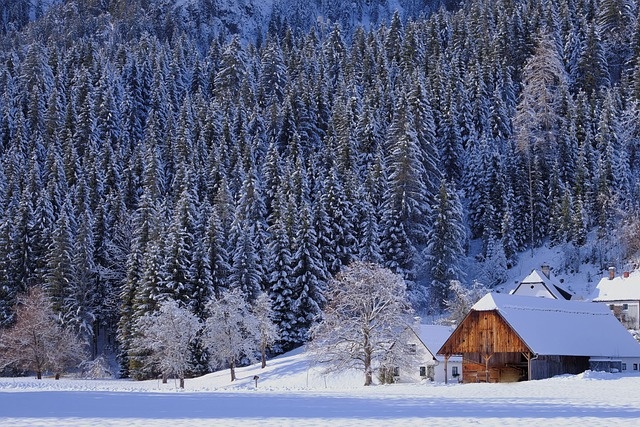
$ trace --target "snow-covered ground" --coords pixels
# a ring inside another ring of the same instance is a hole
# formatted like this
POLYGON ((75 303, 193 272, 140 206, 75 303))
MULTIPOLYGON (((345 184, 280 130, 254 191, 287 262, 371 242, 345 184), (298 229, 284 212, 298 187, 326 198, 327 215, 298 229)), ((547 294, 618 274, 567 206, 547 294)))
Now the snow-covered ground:
POLYGON ((639 425, 640 418, 640 375, 607 374, 590 372, 576 376, 565 376, 539 381, 505 384, 400 384, 364 387, 362 373, 350 372, 327 376, 317 367, 311 366, 304 352, 297 351, 275 359, 263 370, 257 365, 239 369, 237 382, 230 383, 228 370, 222 371, 186 381, 186 390, 179 390, 172 380, 165 384, 155 381, 60 379, 0 378, 0 425, 5 426, 213 426, 300 426, 323 425, 358 426, 404 426, 415 425, 444 426, 472 425, 495 426, 586 426, 639 425), (254 375, 259 376, 257 389, 253 379, 254 375))

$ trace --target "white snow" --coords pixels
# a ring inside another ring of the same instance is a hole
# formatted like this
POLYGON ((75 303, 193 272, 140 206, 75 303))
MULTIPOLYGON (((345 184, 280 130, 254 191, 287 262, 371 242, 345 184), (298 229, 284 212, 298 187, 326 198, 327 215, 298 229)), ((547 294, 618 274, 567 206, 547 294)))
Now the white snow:
POLYGON ((601 279, 595 289, 591 297, 592 297, 593 301, 601 301, 605 302, 612 301, 640 301, 640 271, 635 271, 630 273, 628 277, 624 277, 624 275, 619 275, 610 280, 608 276, 601 279))
POLYGON ((632 424, 640 422, 640 375, 608 374, 589 372, 575 376, 563 376, 545 380, 505 384, 400 384, 364 387, 362 374, 358 372, 345 372, 339 375, 323 376, 319 367, 310 366, 306 354, 299 350, 270 361, 268 367, 262 370, 256 365, 238 369, 238 381, 230 383, 227 370, 192 379, 186 379, 186 390, 181 392, 173 381, 163 385, 157 381, 54 379, 0 378, 0 426, 173 426, 304 426, 327 425, 356 426, 397 426, 422 425, 451 427, 460 425, 501 426, 578 426, 632 424), (259 377, 257 390, 253 378, 255 374, 259 377))
POLYGON ((443 360, 444 356, 437 355, 437 352, 454 331, 454 328, 450 326, 440 325, 430 325, 420 324, 418 330, 418 336, 432 355, 438 360, 443 360))

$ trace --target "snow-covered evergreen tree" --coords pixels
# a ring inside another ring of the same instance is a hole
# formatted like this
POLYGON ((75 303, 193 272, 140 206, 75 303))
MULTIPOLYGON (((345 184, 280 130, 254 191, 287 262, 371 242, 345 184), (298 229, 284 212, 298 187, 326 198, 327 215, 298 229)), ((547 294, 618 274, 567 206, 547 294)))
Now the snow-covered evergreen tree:
POLYGON ((436 307, 444 308, 445 302, 449 295, 449 285, 451 281, 460 280, 465 276, 462 266, 462 260, 465 253, 464 249, 466 238, 466 232, 463 221, 462 207, 454 185, 443 180, 441 184, 436 204, 433 211, 432 223, 433 225, 428 237, 428 241, 425 251, 426 264, 431 278, 430 296, 433 303, 436 307))

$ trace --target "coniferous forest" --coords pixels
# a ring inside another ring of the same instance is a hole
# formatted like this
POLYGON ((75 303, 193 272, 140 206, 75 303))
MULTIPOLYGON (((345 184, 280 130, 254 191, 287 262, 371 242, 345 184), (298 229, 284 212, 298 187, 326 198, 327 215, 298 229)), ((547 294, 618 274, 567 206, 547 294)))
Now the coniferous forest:
MULTIPOLYGON (((250 304, 267 292, 281 337, 275 349, 283 351, 305 343, 310 326, 321 316, 326 284, 341 268, 357 260, 379 264, 404 277, 415 310, 434 314, 444 310, 451 280, 495 286, 502 280, 500 273, 516 263, 518 254, 547 242, 578 253, 592 230, 605 243, 633 233, 640 208, 640 24, 637 0, 472 0, 456 2, 406 1, 402 10, 381 16, 378 2, 276 2, 264 25, 248 30, 240 22, 224 21, 217 1, 73 1, 34 2, 15 0, 0 7, 0 325, 12 325, 17 297, 34 286, 44 286, 61 323, 75 329, 89 345, 94 357, 105 351, 118 355, 125 375, 136 375, 132 343, 138 319, 158 310, 162 301, 174 301, 204 321, 209 300, 238 288, 250 304), (330 12, 322 21, 314 16, 320 8, 330 12)), ((197 373, 206 370, 206 350, 192 348, 197 373)), ((245 15, 260 4, 243 2, 245 15)))

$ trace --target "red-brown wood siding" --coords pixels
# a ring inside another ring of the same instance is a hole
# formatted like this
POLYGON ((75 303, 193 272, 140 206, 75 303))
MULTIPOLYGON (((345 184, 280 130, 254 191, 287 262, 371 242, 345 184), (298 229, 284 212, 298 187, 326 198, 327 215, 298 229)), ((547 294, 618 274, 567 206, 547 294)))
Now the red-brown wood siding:
POLYGON ((454 354, 477 353, 483 354, 504 353, 525 353, 531 351, 520 337, 513 330, 500 315, 497 311, 472 311, 444 344, 440 352, 443 354, 454 354))

